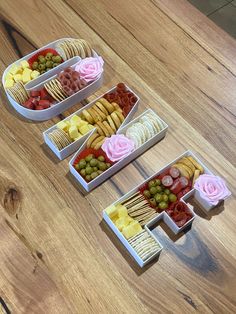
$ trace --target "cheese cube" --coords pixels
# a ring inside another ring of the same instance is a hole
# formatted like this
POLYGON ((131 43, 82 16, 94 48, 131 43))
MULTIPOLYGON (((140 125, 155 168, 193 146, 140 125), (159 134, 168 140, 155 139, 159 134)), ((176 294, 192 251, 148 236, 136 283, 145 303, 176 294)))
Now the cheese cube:
POLYGON ((27 82, 31 81, 31 74, 32 70, 27 68, 25 68, 23 72, 22 77, 23 83, 27 83, 27 82))
POLYGON ((57 123, 57 128, 58 128, 64 131, 67 131, 68 125, 63 121, 61 121, 57 123))
POLYGON ((111 219, 114 224, 115 224, 115 222, 119 219, 118 215, 116 215, 111 218, 111 219))
POLYGON ((81 121, 82 121, 80 117, 76 115, 72 116, 72 118, 70 120, 71 125, 75 125, 78 126, 80 122, 81 121))
POLYGON ((22 81, 22 75, 20 74, 17 74, 13 75, 13 78, 15 82, 20 81, 22 81))
POLYGON ((117 213, 117 209, 115 205, 112 205, 108 207, 105 209, 105 211, 107 214, 111 219, 115 216, 116 216, 118 212, 117 213))
POLYGON ((32 70, 28 68, 24 68, 23 70, 23 74, 26 73, 30 73, 30 75, 33 71, 32 70))
POLYGON ((29 68, 29 63, 25 60, 24 60, 20 62, 21 67, 24 69, 25 68, 29 68))
POLYGON ((14 84, 14 80, 10 78, 6 80, 5 83, 5 88, 9 88, 13 86, 14 84))
POLYGON ((116 226, 119 230, 120 231, 124 230, 122 229, 129 225, 130 221, 128 218, 130 217, 127 216, 125 217, 121 217, 116 220, 115 224, 116 226))
POLYGON ((82 132, 80 133, 84 135, 85 134, 89 131, 89 129, 88 125, 81 125, 83 126, 79 126, 79 131, 82 132))
POLYGON ((117 208, 118 212, 118 216, 121 217, 123 217, 128 216, 128 212, 126 207, 120 204, 119 205, 117 208))
POLYGON ((79 133, 76 126, 70 126, 69 130, 69 134, 70 138, 72 138, 73 139, 78 137, 79 135, 79 133))
POLYGON ((142 231, 142 227, 141 226, 138 222, 139 221, 134 221, 132 222, 127 226, 122 229, 122 232, 126 239, 130 239, 129 238, 134 236, 140 232, 142 231))
POLYGON ((35 70, 31 72, 31 79, 33 79, 37 78, 40 74, 41 73, 36 70, 35 70))
POLYGON ((8 72, 5 77, 5 81, 8 79, 13 79, 13 75, 9 72, 8 72))
POLYGON ((9 71, 12 75, 19 74, 23 73, 22 72, 22 68, 21 67, 16 65, 17 64, 13 64, 9 71))
POLYGON ((65 121, 65 122, 67 126, 68 127, 65 127, 64 131, 67 132, 68 132, 69 129, 71 125, 69 120, 65 121))

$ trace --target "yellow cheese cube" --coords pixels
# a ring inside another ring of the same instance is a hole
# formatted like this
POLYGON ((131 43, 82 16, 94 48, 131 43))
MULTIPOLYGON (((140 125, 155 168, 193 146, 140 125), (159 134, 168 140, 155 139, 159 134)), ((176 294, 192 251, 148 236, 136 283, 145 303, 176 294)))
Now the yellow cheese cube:
POLYGON ((69 130, 69 134, 70 138, 72 138, 73 139, 78 137, 79 135, 79 133, 76 126, 70 126, 69 130))
POLYGON ((80 127, 86 125, 88 125, 88 122, 83 120, 80 118, 80 119, 77 126, 80 127))
POLYGON ((5 88, 9 88, 13 86, 14 84, 14 80, 10 78, 6 80, 5 83, 5 88))
POLYGON ((119 230, 120 231, 124 230, 122 229, 129 225, 130 221, 128 218, 130 217, 127 216, 125 217, 121 217, 116 220, 115 224, 116 226, 119 230))
POLYGON ((117 213, 117 209, 115 205, 112 205, 108 207, 105 209, 105 211, 107 214, 111 219, 115 216, 116 216, 118 212, 117 213))
POLYGON ((33 79, 37 78, 40 74, 41 73, 36 70, 35 70, 31 72, 31 79, 33 79))
POLYGON ((142 227, 141 226, 138 222, 139 221, 134 221, 132 222, 127 226, 122 229, 122 232, 126 239, 130 239, 129 238, 134 236, 140 232, 142 231, 142 227))
POLYGON ((28 68, 24 68, 23 70, 23 74, 26 73, 30 73, 30 75, 33 71, 32 70, 28 68))
POLYGON ((63 122, 65 121, 61 121, 57 123, 57 128, 58 128, 64 131, 67 131, 68 126, 67 123, 63 122))
POLYGON ((13 75, 9 72, 8 72, 5 77, 5 81, 8 79, 13 79, 13 75))
POLYGON ((118 215, 116 215, 111 218, 111 219, 114 224, 115 224, 115 222, 119 219, 118 215))
POLYGON ((20 62, 21 67, 24 69, 25 68, 29 68, 29 63, 25 60, 24 60, 20 62))
POLYGON ((15 82, 20 81, 22 81, 22 75, 20 74, 17 74, 13 75, 13 78, 15 82))
POLYGON ((67 129, 66 127, 64 131, 66 131, 67 133, 71 125, 69 120, 65 121, 65 122, 67 126, 67 129))
POLYGON ((117 207, 118 212, 118 216, 121 217, 123 217, 128 216, 128 212, 126 207, 123 205, 119 204, 117 207))
POLYGON ((81 121, 82 121, 80 117, 76 115, 72 116, 72 118, 70 120, 71 125, 75 125, 78 126, 80 122, 81 121))
POLYGON ((22 72, 22 68, 19 66, 15 64, 13 64, 9 71, 12 75, 19 74, 23 73, 22 72))
POLYGON ((88 125, 81 125, 83 126, 79 126, 79 131, 82 132, 80 133, 84 135, 85 134, 89 131, 88 125))
POLYGON ((31 72, 33 71, 27 68, 25 68, 23 72, 22 77, 23 83, 27 83, 27 82, 31 81, 31 72))

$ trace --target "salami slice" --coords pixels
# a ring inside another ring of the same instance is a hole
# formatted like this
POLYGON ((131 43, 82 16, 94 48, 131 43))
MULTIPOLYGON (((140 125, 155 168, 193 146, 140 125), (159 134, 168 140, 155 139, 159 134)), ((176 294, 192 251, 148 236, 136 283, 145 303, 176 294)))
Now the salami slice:
POLYGON ((171 167, 169 173, 173 179, 175 179, 179 177, 180 176, 180 172, 179 169, 178 169, 175 167, 171 167))
POLYGON ((174 218, 175 222, 179 221, 183 219, 186 219, 186 215, 187 217, 186 213, 182 212, 178 212, 180 213, 175 214, 173 218, 174 218))
POLYGON ((182 175, 179 179, 181 183, 182 188, 186 188, 189 184, 189 180, 185 177, 183 176, 182 175))
POLYGON ((126 88, 124 83, 118 83, 117 86, 118 91, 119 90, 126 91, 126 88))
POLYGON ((67 73, 72 73, 73 71, 71 67, 69 67, 63 70, 65 71, 62 72, 67 73))
POLYGON ((167 187, 168 187, 172 186, 173 182, 173 180, 171 176, 169 175, 167 175, 163 177, 161 181, 164 186, 167 187))
POLYGON ((138 99, 134 96, 130 98, 130 102, 131 104, 135 104, 137 100, 138 99))
POLYGON ((181 227, 189 220, 187 216, 186 216, 181 220, 176 222, 176 225, 180 228, 181 227))
POLYGON ((174 182, 170 189, 173 194, 177 195, 182 189, 183 188, 181 183, 180 178, 177 178, 174 182))
POLYGON ((61 81, 61 84, 64 86, 70 86, 70 80, 64 77, 61 81))
POLYGON ((68 72, 66 73, 64 73, 64 78, 71 80, 72 80, 72 74, 68 72))
POLYGON ((80 76, 78 72, 74 71, 71 76, 72 76, 72 80, 76 80, 80 79, 80 76))

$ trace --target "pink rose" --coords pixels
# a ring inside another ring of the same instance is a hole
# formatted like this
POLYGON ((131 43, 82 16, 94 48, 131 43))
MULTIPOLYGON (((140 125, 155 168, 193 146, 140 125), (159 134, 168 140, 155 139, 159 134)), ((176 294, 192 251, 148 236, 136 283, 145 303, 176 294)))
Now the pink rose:
POLYGON ((104 151, 109 159, 114 162, 122 159, 129 155, 134 149, 134 142, 122 134, 116 134, 118 135, 113 135, 109 138, 106 139, 102 146, 103 151, 104 151))
POLYGON ((225 181, 221 178, 217 176, 205 174, 203 174, 195 181, 194 188, 199 191, 201 197, 208 201, 211 205, 217 205, 219 201, 226 199, 227 197, 231 195, 231 194, 226 185, 225 181))
POLYGON ((80 74, 80 78, 85 80, 87 83, 93 81, 94 81, 102 74, 103 70, 103 66, 104 62, 101 56, 98 57, 90 57, 83 59, 75 66, 75 70, 80 74))

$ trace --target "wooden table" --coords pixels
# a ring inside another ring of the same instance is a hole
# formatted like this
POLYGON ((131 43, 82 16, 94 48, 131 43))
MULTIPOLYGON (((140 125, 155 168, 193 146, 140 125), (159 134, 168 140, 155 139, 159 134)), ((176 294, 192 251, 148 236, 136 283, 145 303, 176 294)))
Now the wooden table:
MULTIPOLYGON (((235 123, 236 107, 236 42, 184 0, 105 0, 9 1, 1 0, 0 71, 20 57, 55 39, 68 36, 87 39, 104 58, 106 63, 104 85, 95 95, 101 94, 120 81, 126 82, 141 96, 140 113, 147 107, 153 107, 170 126, 166 138, 92 192, 85 196, 78 191, 78 186, 68 173, 68 159, 61 162, 43 145, 42 132, 59 120, 59 117, 43 123, 25 121, 17 115, 6 100, 4 92, 1 98, 0 148, 0 195, 1 199, 0 234, 0 297, 12 313, 193 313, 236 313, 236 231, 235 193, 236 135, 235 123), (102 220, 102 210, 122 195, 175 158, 187 149, 191 149, 214 171, 226 179, 233 195, 223 207, 206 216, 196 207, 197 217, 190 231, 176 238, 162 226, 158 227, 159 238, 164 246, 160 259, 144 269, 139 268, 102 220)), ((79 104, 63 115, 75 112, 79 104)))

